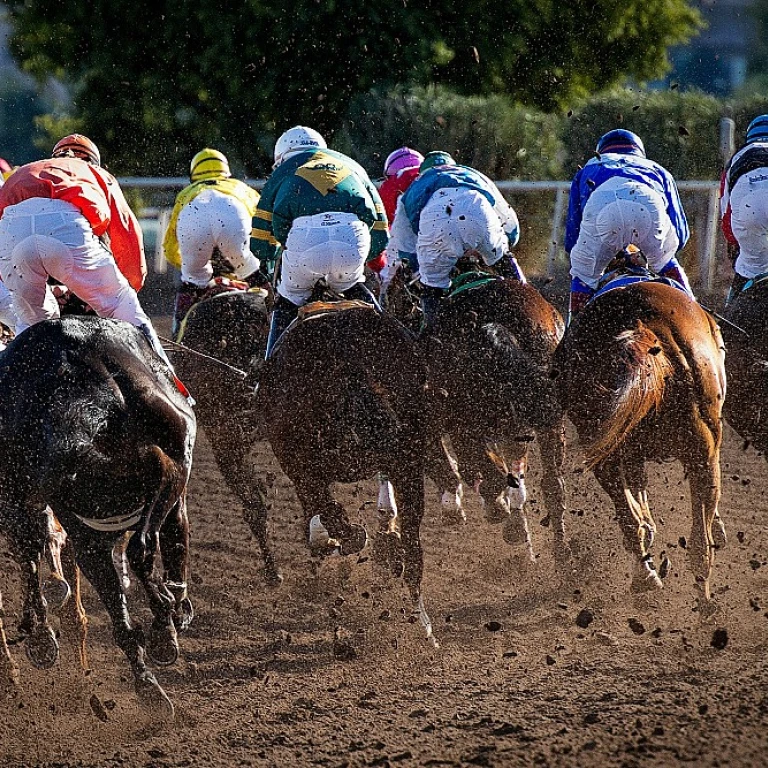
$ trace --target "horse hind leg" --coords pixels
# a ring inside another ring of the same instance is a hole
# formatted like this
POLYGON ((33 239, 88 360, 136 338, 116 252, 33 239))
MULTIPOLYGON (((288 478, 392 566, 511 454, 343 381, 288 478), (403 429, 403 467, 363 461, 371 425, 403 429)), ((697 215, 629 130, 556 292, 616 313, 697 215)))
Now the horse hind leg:
POLYGON ((624 548, 635 558, 633 579, 631 587, 633 592, 642 592, 662 588, 663 584, 660 576, 655 567, 650 549, 655 535, 655 524, 651 515, 647 498, 645 469, 642 460, 630 461, 625 457, 624 463, 615 458, 606 461, 594 468, 594 473, 600 484, 612 500, 623 536, 624 548), (625 473, 629 475, 630 483, 625 476, 625 473))
POLYGON ((565 566, 569 559, 569 552, 565 542, 565 527, 566 497, 563 467, 565 456, 565 425, 561 422, 556 428, 537 432, 537 439, 542 467, 541 487, 546 511, 546 517, 541 521, 544 526, 552 529, 554 555, 556 564, 560 567, 565 566))
POLYGON ((20 681, 19 670, 10 652, 7 642, 7 638, 5 633, 3 620, 5 616, 2 600, 2 596, 0 593, 0 689, 7 687, 14 688, 18 686, 20 681))
POLYGON ((64 575, 61 555, 67 541, 67 536, 50 507, 46 507, 44 514, 46 523, 46 543, 45 550, 51 571, 43 584, 43 594, 49 609, 56 612, 64 606, 71 594, 71 588, 64 575))
POLYGON ((67 634, 77 638, 78 651, 80 666, 84 672, 89 672, 87 649, 88 619, 81 598, 81 583, 80 572, 75 560, 74 547, 69 537, 61 551, 61 560, 64 576, 71 587, 72 593, 72 599, 68 601, 61 616, 62 627, 67 634))
POLYGON ((145 642, 144 633, 139 629, 132 626, 122 585, 111 559, 111 547, 94 535, 87 535, 74 542, 79 555, 79 564, 84 574, 98 594, 112 621, 114 641, 126 656, 133 674, 135 689, 141 705, 156 715, 172 719, 174 715, 174 706, 153 674, 147 667, 145 659, 145 642))
POLYGON ((186 508, 186 492, 184 492, 162 525, 159 536, 159 544, 164 570, 163 579, 165 587, 174 598, 173 622, 179 631, 187 630, 194 617, 194 610, 188 594, 189 546, 189 524, 186 508))

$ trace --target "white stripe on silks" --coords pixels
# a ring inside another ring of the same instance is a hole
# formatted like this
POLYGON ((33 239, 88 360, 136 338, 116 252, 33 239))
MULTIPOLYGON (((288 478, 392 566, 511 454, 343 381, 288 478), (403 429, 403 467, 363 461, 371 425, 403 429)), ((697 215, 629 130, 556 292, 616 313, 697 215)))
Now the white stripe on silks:
POLYGON ((86 518, 76 514, 75 515, 82 523, 95 530, 105 532, 117 532, 124 531, 138 523, 141 519, 144 507, 143 506, 135 511, 126 515, 122 515, 101 519, 86 518))

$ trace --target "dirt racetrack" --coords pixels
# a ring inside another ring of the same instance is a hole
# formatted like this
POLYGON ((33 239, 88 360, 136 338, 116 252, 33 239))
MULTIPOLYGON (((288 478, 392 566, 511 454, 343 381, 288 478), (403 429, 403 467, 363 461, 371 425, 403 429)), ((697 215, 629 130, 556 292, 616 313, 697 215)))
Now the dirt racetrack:
MULTIPOLYGON (((270 528, 285 578, 283 587, 269 591, 260 578, 261 561, 232 494, 224 487, 203 434, 199 438, 189 502, 193 533, 191 596, 198 614, 190 631, 181 638, 182 657, 176 666, 156 671, 178 712, 174 724, 152 722, 137 706, 126 662, 112 643, 106 615, 88 588, 92 673, 84 679, 69 655, 48 673, 33 670, 18 644, 11 649, 21 667, 22 687, 0 699, 0 766, 140 766, 144 768, 246 766, 516 766, 764 765, 768 760, 768 596, 768 481, 765 462, 727 428, 723 460, 723 515, 731 540, 719 555, 713 584, 719 606, 716 616, 703 620, 695 610, 692 580, 685 566, 685 540, 690 528, 687 487, 677 464, 652 467, 652 505, 660 530, 657 549, 666 549, 674 564, 664 592, 641 598, 629 595, 630 565, 605 499, 591 476, 580 472, 578 448, 569 451, 569 533, 579 580, 563 586, 555 575, 547 529, 537 525, 542 516, 536 460, 529 475, 538 563, 527 566, 471 503, 466 527, 444 525, 432 485, 422 532, 426 565, 423 593, 441 646, 437 651, 425 643, 418 623, 410 623, 407 596, 401 583, 381 580, 366 556, 329 559, 315 569, 303 545, 296 500, 265 445, 255 445, 255 460, 279 477, 270 528)), ((4 553, 0 558, 0 579, 12 638, 18 609, 18 570, 4 553)), ((372 523, 374 511, 362 503, 375 498, 373 484, 342 489, 349 510, 372 523)), ((135 618, 146 618, 148 609, 139 595, 132 593, 135 618)))

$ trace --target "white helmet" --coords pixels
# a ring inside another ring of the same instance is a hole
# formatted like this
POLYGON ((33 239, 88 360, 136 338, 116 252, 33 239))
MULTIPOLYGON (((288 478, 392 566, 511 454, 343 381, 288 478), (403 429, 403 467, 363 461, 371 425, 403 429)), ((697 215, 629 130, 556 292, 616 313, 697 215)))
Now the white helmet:
POLYGON ((285 161, 289 155, 298 152, 313 148, 327 148, 326 142, 318 132, 311 128, 300 126, 295 126, 282 134, 275 144, 274 153, 274 163, 273 168, 275 168, 285 161))

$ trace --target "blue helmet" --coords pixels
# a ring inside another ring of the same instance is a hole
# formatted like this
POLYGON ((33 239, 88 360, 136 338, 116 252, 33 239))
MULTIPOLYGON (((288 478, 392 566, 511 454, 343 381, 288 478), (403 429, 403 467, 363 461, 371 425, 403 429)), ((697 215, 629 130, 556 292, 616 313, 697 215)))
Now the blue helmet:
POLYGON ((760 141, 768 141, 768 115, 764 114, 756 117, 750 123, 746 132, 746 144, 749 144, 760 141))
POLYGON ((623 154, 635 154, 642 157, 646 157, 645 149, 642 141, 639 136, 632 132, 624 129, 615 129, 608 132, 601 137, 596 147, 596 153, 601 154, 611 152, 615 152, 623 154))

